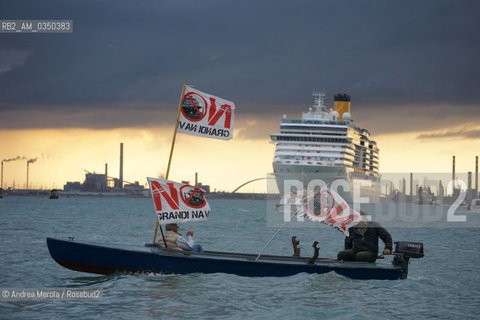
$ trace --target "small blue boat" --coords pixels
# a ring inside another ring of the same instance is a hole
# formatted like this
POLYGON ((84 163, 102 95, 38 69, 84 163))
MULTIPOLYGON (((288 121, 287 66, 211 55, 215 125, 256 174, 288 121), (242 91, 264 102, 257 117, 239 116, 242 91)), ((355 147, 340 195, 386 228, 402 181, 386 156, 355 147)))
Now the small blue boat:
POLYGON ((396 242, 395 258, 392 263, 375 263, 340 261, 320 258, 314 259, 305 257, 264 255, 260 257, 254 254, 247 254, 209 251, 198 253, 183 251, 168 250, 156 245, 148 244, 141 246, 106 244, 78 241, 71 238, 67 240, 47 238, 47 245, 52 258, 59 264, 67 268, 78 271, 106 275, 117 273, 150 273, 173 274, 206 273, 224 273, 250 277, 276 277, 289 276, 301 273, 320 274, 332 271, 347 277, 355 279, 383 279, 388 280, 407 279, 409 259, 423 257, 423 244, 403 241, 396 242))

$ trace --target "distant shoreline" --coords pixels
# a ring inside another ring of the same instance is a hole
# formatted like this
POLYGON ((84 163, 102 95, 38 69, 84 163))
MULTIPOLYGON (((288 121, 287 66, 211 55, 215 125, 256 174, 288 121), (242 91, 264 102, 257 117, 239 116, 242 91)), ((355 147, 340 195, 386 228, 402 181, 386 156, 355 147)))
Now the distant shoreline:
MULTIPOLYGON (((125 192, 70 192, 58 190, 58 194, 59 198, 80 197, 114 198, 151 198, 149 191, 148 189, 141 193, 125 192)), ((279 200, 280 198, 279 194, 261 193, 241 193, 219 192, 212 192, 204 194, 208 200, 217 199, 257 200, 279 200)), ((20 189, 18 190, 3 190, 3 198, 21 196, 36 196, 49 198, 51 191, 49 190, 28 190, 20 189)), ((399 201, 395 201, 391 198, 385 197, 380 197, 380 203, 413 203, 418 204, 418 197, 414 197, 406 196, 405 198, 399 201)), ((453 203, 455 199, 451 197, 445 197, 440 204, 448 205, 453 203)), ((437 203, 424 203, 424 205, 437 205, 437 203)), ((467 203, 461 203, 461 205, 467 205, 467 203)))
MULTIPOLYGON (((58 191, 59 198, 66 197, 116 197, 139 198, 150 198, 150 194, 148 190, 142 193, 116 192, 70 192, 59 190, 58 191)), ((244 199, 255 200, 278 199, 280 195, 276 194, 256 193, 240 193, 218 192, 213 192, 211 193, 206 193, 207 199, 244 199)), ((18 190, 4 190, 3 193, 4 197, 17 196, 30 196, 49 197, 51 190, 24 190, 20 189, 18 190)))

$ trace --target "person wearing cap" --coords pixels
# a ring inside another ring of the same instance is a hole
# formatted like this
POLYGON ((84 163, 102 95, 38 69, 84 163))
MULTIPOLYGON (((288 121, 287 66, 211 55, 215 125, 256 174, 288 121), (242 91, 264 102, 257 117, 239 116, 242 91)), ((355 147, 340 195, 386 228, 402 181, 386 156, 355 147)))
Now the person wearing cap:
MULTIPOLYGON (((194 231, 191 230, 186 232, 186 237, 184 237, 178 232, 179 228, 178 224, 174 223, 170 224, 166 224, 165 229, 167 230, 164 234, 166 244, 168 249, 177 250, 182 250, 198 252, 202 252, 203 250, 201 246, 197 244, 195 244, 193 239, 194 231)), ((160 246, 165 247, 164 240, 160 237, 158 241, 160 246)))
POLYGON ((378 223, 372 221, 368 221, 366 217, 366 213, 362 210, 359 211, 362 216, 362 219, 356 226, 349 228, 349 236, 345 238, 345 250, 339 252, 337 256, 337 260, 351 261, 375 262, 378 254, 378 239, 380 238, 385 244, 385 248, 383 251, 383 255, 387 255, 391 254, 392 248, 392 238, 389 232, 378 223))

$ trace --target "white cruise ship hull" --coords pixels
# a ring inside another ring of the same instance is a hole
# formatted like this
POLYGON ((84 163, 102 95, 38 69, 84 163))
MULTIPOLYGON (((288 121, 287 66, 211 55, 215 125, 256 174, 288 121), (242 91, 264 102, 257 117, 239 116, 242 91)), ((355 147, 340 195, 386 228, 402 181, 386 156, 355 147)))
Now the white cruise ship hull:
POLYGON ((322 187, 323 183, 327 186, 335 191, 345 200, 350 203, 362 196, 362 203, 368 202, 369 203, 377 202, 379 199, 379 178, 375 177, 369 177, 363 173, 355 172, 352 168, 348 168, 344 166, 325 166, 301 164, 287 164, 274 162, 273 166, 277 186, 281 195, 292 192, 292 186, 301 186, 305 189, 311 188, 310 190, 316 191, 315 187, 322 187))

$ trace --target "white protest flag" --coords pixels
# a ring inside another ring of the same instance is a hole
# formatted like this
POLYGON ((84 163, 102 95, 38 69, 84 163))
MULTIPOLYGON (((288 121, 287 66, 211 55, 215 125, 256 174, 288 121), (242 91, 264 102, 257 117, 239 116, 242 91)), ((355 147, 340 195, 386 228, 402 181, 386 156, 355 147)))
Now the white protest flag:
POLYGON ((348 229, 358 224, 362 219, 360 213, 352 209, 344 199, 339 194, 334 191, 324 187, 317 193, 310 197, 306 198, 305 205, 302 212, 304 218, 310 219, 310 220, 323 223, 333 227, 341 231, 348 237, 349 233, 348 229))
POLYGON ((195 186, 162 179, 147 178, 152 196, 159 224, 177 223, 193 221, 200 221, 207 220, 211 209, 204 196, 205 191, 195 186))
POLYGON ((178 132, 196 136, 199 136, 224 140, 229 140, 233 137, 234 115, 235 106, 233 102, 205 93, 190 87, 186 85, 183 99, 183 103, 181 107, 178 125, 178 132))

